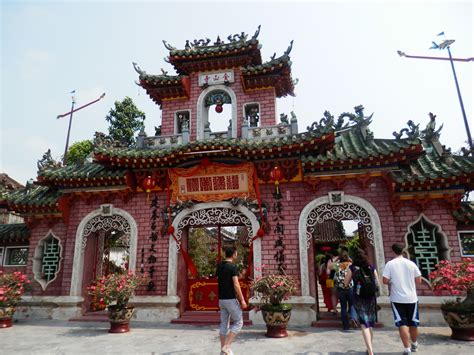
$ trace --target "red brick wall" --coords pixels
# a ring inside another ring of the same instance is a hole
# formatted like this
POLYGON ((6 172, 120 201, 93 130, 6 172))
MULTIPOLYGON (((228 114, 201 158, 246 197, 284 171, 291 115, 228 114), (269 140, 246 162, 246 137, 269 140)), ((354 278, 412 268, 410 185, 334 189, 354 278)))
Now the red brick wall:
MULTIPOLYGON (((254 102, 260 103, 260 126, 270 126, 276 124, 276 105, 275 90, 270 88, 252 91, 245 93, 241 83, 241 73, 239 69, 234 69, 235 82, 229 86, 235 92, 237 99, 236 105, 237 109, 237 118, 238 136, 240 136, 241 129, 244 113, 244 104, 254 102)), ((190 99, 185 99, 169 100, 163 101, 162 108, 162 135, 174 135, 174 112, 182 110, 191 110, 191 139, 196 139, 197 105, 197 101, 203 90, 198 84, 198 73, 193 73, 190 75, 191 85, 190 99)))
MULTIPOLYGON (((285 227, 285 235, 284 239, 286 247, 285 253, 288 273, 298 278, 300 274, 298 243, 298 226, 300 213, 307 204, 316 198, 327 195, 328 191, 341 190, 347 194, 356 196, 365 199, 376 209, 380 219, 386 262, 392 258, 391 245, 396 242, 405 243, 404 238, 408 225, 414 222, 419 216, 420 212, 412 202, 403 203, 399 212, 393 213, 389 203, 389 195, 384 181, 379 178, 373 178, 365 189, 358 182, 351 180, 347 181, 342 188, 338 189, 330 181, 321 183, 315 192, 307 185, 302 183, 294 184, 282 184, 281 188, 283 195, 283 214, 285 219, 282 223, 285 227), (287 191, 291 193, 287 201, 287 191)), ((440 225, 448 239, 449 247, 452 248, 451 255, 451 261, 460 261, 460 254, 455 221, 447 205, 440 201, 434 201, 423 213, 432 221, 440 225)), ((268 270, 276 270, 276 263, 273 258, 276 236, 273 232, 265 236, 262 241, 262 263, 267 265, 268 270)), ((262 199, 267 202, 272 203, 271 193, 273 188, 269 185, 261 187, 262 199)), ((433 295, 427 284, 419 286, 419 295, 433 295)), ((310 254, 309 258, 310 268, 309 280, 314 280, 314 263, 310 254)), ((273 227, 275 222, 271 222, 273 227)))
MULTIPOLYGON (((56 280, 47 287, 46 291, 42 291, 39 283, 33 282, 33 294, 40 295, 69 295, 71 283, 71 279, 74 256, 75 240, 78 227, 83 218, 93 211, 99 208, 100 204, 109 203, 113 204, 115 208, 120 208, 128 212, 136 221, 138 230, 137 261, 136 269, 140 271, 141 259, 141 250, 145 247, 145 272, 149 267, 147 260, 151 243, 149 239, 151 210, 145 194, 137 194, 126 203, 120 198, 114 198, 112 194, 109 199, 92 200, 88 203, 78 199, 71 204, 71 216, 67 228, 62 222, 50 227, 54 233, 61 241, 63 248, 62 253, 61 270, 56 280)), ((149 293, 143 289, 138 291, 137 294, 165 295, 167 287, 168 241, 168 237, 162 238, 160 233, 155 245, 157 262, 155 264, 155 273, 153 279, 156 286, 156 292, 149 293)), ((39 223, 33 227, 32 231, 27 272, 32 276, 32 259, 39 240, 45 237, 50 228, 45 223, 39 223)), ((159 202, 159 217, 156 231, 160 232, 162 226, 161 211, 166 202, 166 193, 158 194, 159 202)), ((89 286, 83 284, 83 287, 89 286)))
MULTIPOLYGON (((407 226, 419 217, 420 211, 410 202, 403 203, 399 211, 393 213, 388 202, 389 194, 384 181, 379 178, 373 178, 365 189, 354 180, 347 181, 342 188, 338 189, 330 181, 321 183, 315 192, 310 186, 303 183, 281 183, 283 198, 283 216, 285 252, 287 272, 299 279, 300 274, 298 224, 301 211, 309 202, 334 190, 342 190, 347 194, 357 196, 366 200, 377 210, 381 223, 385 255, 386 260, 390 260, 392 256, 390 247, 395 242, 404 242, 404 236, 407 230, 407 226)), ((99 208, 100 204, 109 203, 128 212, 135 219, 138 229, 137 262, 136 269, 140 269, 142 248, 145 248, 145 269, 148 270, 147 260, 151 243, 149 239, 151 210, 144 194, 137 194, 126 202, 112 195, 107 199, 94 200, 87 203, 79 199, 71 204, 71 216, 68 227, 62 221, 51 227, 55 235, 60 238, 63 248, 63 258, 59 277, 43 292, 38 284, 33 282, 34 294, 43 295, 68 295, 70 290, 72 267, 74 257, 75 235, 80 222, 89 213, 99 208)), ((450 212, 442 201, 433 201, 423 213, 432 221, 440 225, 448 239, 449 245, 452 249, 451 260, 456 261, 461 260, 458 242, 456 224, 450 212)), ((165 295, 167 290, 168 256, 169 238, 160 236, 155 244, 157 261, 153 280, 157 291, 149 293, 141 289, 138 294, 165 295)), ((273 232, 274 223, 271 211, 269 220, 272 225, 272 231, 262 239, 262 263, 267 265, 267 270, 276 270, 274 243, 277 237, 273 232)), ((46 235, 50 228, 44 221, 35 225, 32 230, 27 272, 31 274, 34 251, 39 241, 46 235)), ((262 200, 271 206, 273 185, 263 185, 261 189, 262 200)), ((161 212, 167 201, 166 193, 158 194, 160 214, 157 225, 159 231, 162 225, 161 212)), ((314 280, 314 268, 312 248, 309 255, 310 280, 314 280)), ((421 285, 420 295, 432 295, 426 285, 421 285)))

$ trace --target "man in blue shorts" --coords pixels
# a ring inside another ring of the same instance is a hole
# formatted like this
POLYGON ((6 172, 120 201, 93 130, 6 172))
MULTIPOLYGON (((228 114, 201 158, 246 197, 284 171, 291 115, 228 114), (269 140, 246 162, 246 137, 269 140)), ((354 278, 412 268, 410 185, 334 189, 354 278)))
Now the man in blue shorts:
POLYGON ((233 355, 233 353, 230 347, 235 337, 240 331, 243 325, 242 309, 247 307, 245 300, 242 293, 238 279, 238 270, 234 263, 237 258, 237 251, 235 247, 227 247, 225 250, 225 260, 218 265, 216 272, 218 279, 219 307, 220 309, 220 330, 221 354, 233 355), (232 319, 232 324, 229 323, 232 319))
POLYGON ((392 250, 397 256, 387 263, 383 272, 383 283, 389 285, 390 291, 390 300, 395 321, 395 325, 399 328, 399 334, 404 346, 404 354, 409 354, 418 350, 417 336, 418 332, 417 328, 419 324, 418 303, 418 299, 416 291, 416 283, 421 284, 421 272, 415 263, 410 260, 403 257, 403 245, 396 243, 392 245, 392 250))

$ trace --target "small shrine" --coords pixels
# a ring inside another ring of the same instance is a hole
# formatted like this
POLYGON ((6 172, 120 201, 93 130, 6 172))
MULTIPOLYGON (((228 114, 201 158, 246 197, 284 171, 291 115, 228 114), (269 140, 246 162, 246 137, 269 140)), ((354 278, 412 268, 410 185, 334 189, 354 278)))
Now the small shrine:
MULTIPOLYGON (((284 53, 262 61, 259 27, 253 35, 242 33, 225 38, 188 40, 181 50, 164 41, 174 73, 149 74, 136 63, 137 83, 161 109, 162 119, 152 136, 140 131, 134 147, 123 147, 100 134, 95 136, 93 159, 82 164, 63 166, 52 159, 49 151, 38 163, 38 175, 33 184, 0 194, 0 205, 22 216, 25 224, 15 227, 0 227, 0 249, 0 269, 25 271, 33 279, 31 296, 25 297, 23 316, 76 319, 101 308, 86 290, 96 277, 123 270, 148 273, 150 280, 133 298, 138 320, 166 322, 185 322, 192 315, 218 310, 216 264, 222 257, 222 248, 231 244, 238 247, 242 290, 251 299, 250 280, 262 274, 262 268, 295 276, 299 284, 298 294, 289 301, 293 306, 292 324, 311 325, 322 307, 319 301, 317 256, 353 240, 355 235, 380 275, 386 262, 392 258, 391 246, 395 241, 404 244, 408 258, 416 262, 422 272, 424 281, 418 292, 421 297, 432 296, 428 276, 440 260, 460 261, 464 257, 473 256, 474 206, 464 200, 465 193, 474 190, 474 158, 472 152, 455 154, 441 143, 441 127, 437 126, 435 114, 430 113, 423 124, 410 121, 390 139, 377 138, 370 128, 372 120, 383 120, 383 113, 369 115, 363 105, 337 115, 326 111, 304 130, 299 126, 296 112, 277 112, 276 99, 295 94, 295 82, 292 77, 291 42, 284 53), (344 228, 345 221, 353 221, 355 233, 344 228), (25 256, 17 259, 4 257, 17 252, 25 256), (6 237, 14 228, 18 237, 6 237)), ((262 322, 251 309, 245 316, 247 322, 262 322)), ((428 313, 432 300, 419 303, 428 313)), ((389 307, 381 316, 391 323, 389 307)))

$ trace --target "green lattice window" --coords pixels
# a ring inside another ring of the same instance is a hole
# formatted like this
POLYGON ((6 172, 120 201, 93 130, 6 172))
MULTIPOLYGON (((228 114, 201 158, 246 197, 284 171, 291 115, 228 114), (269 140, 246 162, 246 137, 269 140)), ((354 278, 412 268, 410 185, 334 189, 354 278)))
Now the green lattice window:
POLYGON ((442 260, 448 259, 448 253, 449 249, 447 243, 447 238, 441 231, 440 227, 426 218, 422 215, 417 221, 409 226, 409 231, 406 236, 408 247, 408 251, 410 255, 410 259, 417 264, 424 278, 429 279, 429 274, 435 270, 435 265, 442 260))
POLYGON ((24 247, 20 246, 21 247, 7 247, 6 249, 4 266, 26 266, 28 257, 28 247, 24 247))
POLYGON ((33 260, 33 271, 35 280, 39 282, 44 290, 47 286, 50 283, 55 279, 60 270, 62 246, 59 239, 50 231, 47 236, 40 241, 35 251, 35 256, 33 260))

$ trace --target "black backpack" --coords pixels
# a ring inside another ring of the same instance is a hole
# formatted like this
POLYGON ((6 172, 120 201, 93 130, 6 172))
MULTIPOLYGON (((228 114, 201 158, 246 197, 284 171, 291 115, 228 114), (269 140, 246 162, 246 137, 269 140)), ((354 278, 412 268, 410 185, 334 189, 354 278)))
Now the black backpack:
POLYGON ((357 279, 356 288, 356 293, 359 297, 366 298, 375 297, 377 290, 377 285, 375 280, 375 276, 372 270, 369 268, 360 267, 357 279), (360 289, 359 287, 360 284, 360 289))

